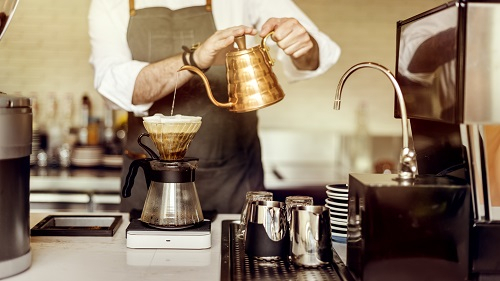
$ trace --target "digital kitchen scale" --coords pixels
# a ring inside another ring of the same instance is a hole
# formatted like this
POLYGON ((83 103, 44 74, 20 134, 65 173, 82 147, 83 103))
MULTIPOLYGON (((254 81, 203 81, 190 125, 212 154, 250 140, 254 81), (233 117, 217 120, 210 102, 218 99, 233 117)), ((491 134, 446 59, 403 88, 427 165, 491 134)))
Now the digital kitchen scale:
POLYGON ((126 230, 127 248, 158 249, 206 249, 211 247, 211 221, 206 219, 201 223, 190 228, 175 230, 166 230, 149 227, 137 219, 132 219, 126 230))

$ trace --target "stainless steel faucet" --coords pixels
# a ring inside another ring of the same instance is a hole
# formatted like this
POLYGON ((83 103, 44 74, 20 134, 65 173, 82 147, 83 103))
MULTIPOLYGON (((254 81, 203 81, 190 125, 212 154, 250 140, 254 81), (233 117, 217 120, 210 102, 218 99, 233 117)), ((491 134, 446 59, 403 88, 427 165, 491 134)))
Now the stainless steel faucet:
POLYGON ((409 148, 409 134, 407 113, 402 92, 393 74, 385 67, 379 64, 372 62, 363 62, 353 66, 344 73, 337 87, 333 108, 336 110, 340 110, 341 95, 343 87, 348 77, 355 71, 362 68, 373 68, 382 71, 390 80, 396 92, 398 101, 400 107, 403 139, 403 148, 400 157, 400 163, 398 169, 398 179, 402 180, 406 180, 415 178, 417 171, 416 155, 413 149, 409 148))

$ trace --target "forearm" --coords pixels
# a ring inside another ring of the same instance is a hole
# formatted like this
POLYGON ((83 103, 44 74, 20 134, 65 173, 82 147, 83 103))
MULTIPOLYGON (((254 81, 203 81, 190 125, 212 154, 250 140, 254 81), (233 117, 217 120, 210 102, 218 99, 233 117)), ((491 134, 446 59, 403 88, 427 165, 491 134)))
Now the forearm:
MULTIPOLYGON (((181 54, 155 63, 153 63, 143 68, 136 79, 132 100, 132 104, 141 104, 153 102, 173 92, 175 87, 179 87, 186 83, 193 75, 187 71, 177 72, 184 63, 181 54)), ((200 45, 196 51, 191 54, 199 68, 206 69, 213 65, 220 52, 223 52, 229 46, 234 43, 234 37, 244 35, 254 35, 258 32, 254 28, 246 26, 236 26, 224 30, 220 30, 216 32, 200 45)), ((191 59, 187 58, 188 62, 191 59)))
POLYGON ((156 101, 174 92, 175 88, 181 86, 187 82, 191 76, 193 75, 186 71, 177 72, 179 68, 184 65, 181 54, 168 58, 158 62, 150 64, 142 69, 136 79, 133 92, 132 103, 135 105, 148 103, 156 101))

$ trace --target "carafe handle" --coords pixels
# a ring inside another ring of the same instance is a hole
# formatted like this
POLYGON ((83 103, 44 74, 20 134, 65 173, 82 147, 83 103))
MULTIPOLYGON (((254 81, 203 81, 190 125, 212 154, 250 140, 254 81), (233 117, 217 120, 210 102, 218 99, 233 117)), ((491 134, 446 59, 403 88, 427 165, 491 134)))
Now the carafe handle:
POLYGON ((146 136, 149 137, 150 137, 150 134, 148 133, 142 133, 138 138, 138 144, 149 154, 151 158, 156 159, 160 159, 158 155, 150 148, 146 145, 142 143, 142 138, 146 136))
POLYGON ((193 66, 187 65, 183 65, 178 71, 188 70, 193 72, 199 75, 203 81, 207 92, 207 94, 211 102, 218 107, 224 108, 228 108, 232 107, 236 104, 232 102, 225 103, 221 103, 216 100, 213 95, 209 84, 208 79, 205 75, 199 68, 193 66))
POLYGON ((127 198, 131 196, 131 190, 134 184, 136 175, 138 171, 139 167, 142 167, 144 171, 145 178, 147 185, 148 189, 151 182, 149 175, 151 170, 149 162, 153 159, 148 158, 150 159, 137 159, 131 162, 128 173, 126 177, 124 185, 122 191, 122 196, 123 198, 127 198))

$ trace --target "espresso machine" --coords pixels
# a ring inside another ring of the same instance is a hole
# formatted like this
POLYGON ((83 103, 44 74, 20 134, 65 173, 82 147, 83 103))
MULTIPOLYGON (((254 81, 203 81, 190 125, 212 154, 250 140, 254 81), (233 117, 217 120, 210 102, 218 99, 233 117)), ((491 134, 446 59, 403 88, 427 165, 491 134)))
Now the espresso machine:
MULTIPOLYGON (((409 113, 417 159, 420 174, 437 176, 450 175, 465 180, 470 187, 471 203, 468 252, 469 256, 468 278, 472 280, 500 280, 500 257, 496 251, 500 246, 500 182, 497 177, 500 161, 497 155, 500 148, 500 44, 500 1, 474 1, 456 0, 445 4, 411 18, 397 23, 397 79, 404 94, 407 109, 409 113)), ((395 106, 395 115, 398 116, 400 111, 395 106)))
POLYGON ((132 219, 126 231, 128 248, 158 248, 181 249, 203 249, 211 247, 210 221, 204 219, 195 184, 195 175, 198 159, 184 157, 191 142, 201 125, 201 117, 187 116, 165 116, 161 114, 155 114, 154 116, 144 117, 144 125, 148 133, 141 134, 138 138, 139 145, 149 154, 150 158, 136 159, 131 163, 122 191, 123 198, 130 197, 137 172, 139 168, 143 168, 148 191, 140 219, 132 219), (156 147, 158 154, 141 140, 146 137, 150 138, 156 147))
POLYGON ((398 175, 366 174, 349 174, 349 202, 347 256, 347 267, 356 280, 500 280, 500 221, 499 203, 500 183, 496 177, 500 163, 500 93, 500 1, 475 1, 455 0, 397 23, 397 44, 396 75, 376 63, 362 63, 354 66, 345 73, 337 89, 335 108, 339 108, 342 88, 347 78, 356 70, 363 68, 378 69, 389 77, 396 92, 395 117, 401 118, 403 131, 403 144, 398 175))

